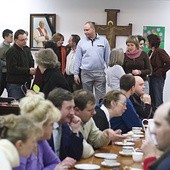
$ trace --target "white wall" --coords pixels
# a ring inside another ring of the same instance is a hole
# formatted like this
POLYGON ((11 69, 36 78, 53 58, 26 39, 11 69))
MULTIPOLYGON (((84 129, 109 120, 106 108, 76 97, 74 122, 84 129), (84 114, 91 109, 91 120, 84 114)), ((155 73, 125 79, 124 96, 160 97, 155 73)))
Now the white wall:
MULTIPOLYGON (((90 20, 94 21, 98 24, 106 24, 106 13, 103 11, 106 9, 120 9, 120 13, 118 13, 118 20, 117 18, 118 25, 127 25, 131 22, 133 24, 132 29, 132 34, 142 34, 143 30, 143 26, 165 26, 165 49, 170 55, 170 26, 169 22, 170 14, 169 9, 170 5, 170 1, 166 0, 116 0, 88 0, 84 1, 80 0, 6 0, 1 3, 0 10, 0 32, 7 28, 11 29, 15 32, 17 29, 21 28, 29 31, 30 27, 30 17, 29 19, 31 13, 56 13, 57 17, 56 24, 56 31, 62 33, 65 37, 65 45, 71 33, 76 33, 80 35, 80 36, 84 36, 83 31, 83 26, 85 22, 90 20)), ((169 73, 166 81, 164 93, 164 97, 165 101, 170 100, 170 92, 168 91, 168 87, 170 83, 170 73, 169 73)), ((116 46, 125 49, 126 47, 125 43, 126 37, 118 37, 117 39, 116 46)), ((2 37, 0 37, 0 42, 2 41, 2 37)))

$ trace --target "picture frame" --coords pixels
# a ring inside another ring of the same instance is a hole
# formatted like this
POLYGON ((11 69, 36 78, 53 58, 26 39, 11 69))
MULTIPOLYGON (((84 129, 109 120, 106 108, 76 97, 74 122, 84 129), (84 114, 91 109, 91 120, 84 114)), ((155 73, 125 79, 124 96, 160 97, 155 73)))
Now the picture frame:
POLYGON ((49 40, 51 39, 53 34, 55 33, 56 29, 56 14, 30 14, 30 46, 31 50, 38 50, 44 47, 44 42, 49 40))

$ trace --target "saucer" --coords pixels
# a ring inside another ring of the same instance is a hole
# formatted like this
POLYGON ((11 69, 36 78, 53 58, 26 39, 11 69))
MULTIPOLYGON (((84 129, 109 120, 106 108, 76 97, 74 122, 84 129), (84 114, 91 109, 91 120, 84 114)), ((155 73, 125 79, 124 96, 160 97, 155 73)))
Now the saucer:
POLYGON ((137 132, 132 132, 137 135, 144 134, 144 132, 140 131, 135 131, 137 132))
POLYGON ((115 162, 111 164, 106 164, 104 160, 102 163, 101 161, 101 165, 107 167, 115 167, 120 166, 120 163, 119 162, 115 162))
POLYGON ((100 166, 95 164, 77 164, 74 166, 76 169, 85 170, 96 170, 100 169, 100 166))
POLYGON ((132 146, 136 144, 132 142, 131 142, 115 142, 114 144, 122 146, 132 146))
POLYGON ((135 138, 141 138, 145 136, 142 134, 133 134, 132 137, 135 138))
POLYGON ((122 151, 119 151, 119 154, 125 156, 132 156, 132 153, 134 152, 130 152, 126 153, 122 151))
POLYGON ((109 153, 96 153, 94 156, 98 158, 105 158, 103 159, 110 157, 112 157, 112 159, 116 159, 117 158, 117 154, 109 153))

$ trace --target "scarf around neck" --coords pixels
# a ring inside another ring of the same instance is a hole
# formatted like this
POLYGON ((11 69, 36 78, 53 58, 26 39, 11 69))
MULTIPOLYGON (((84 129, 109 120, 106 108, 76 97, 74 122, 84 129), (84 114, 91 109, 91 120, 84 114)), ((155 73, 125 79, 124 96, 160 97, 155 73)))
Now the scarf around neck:
POLYGON ((136 50, 133 52, 126 51, 126 54, 128 58, 133 59, 138 58, 140 55, 142 51, 143 50, 138 49, 139 50, 136 50))

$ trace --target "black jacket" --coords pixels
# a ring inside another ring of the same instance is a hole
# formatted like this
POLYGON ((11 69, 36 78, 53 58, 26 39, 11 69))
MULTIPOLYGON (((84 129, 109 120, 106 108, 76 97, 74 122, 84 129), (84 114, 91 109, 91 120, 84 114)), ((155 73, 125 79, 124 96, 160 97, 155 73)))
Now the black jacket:
POLYGON ((54 69, 49 69, 45 70, 45 71, 42 75, 42 87, 40 87, 40 91, 44 93, 46 98, 47 98, 48 95, 50 91, 51 91, 55 88, 59 87, 70 91, 69 85, 68 84, 66 80, 59 69, 57 68, 52 68, 54 69))

